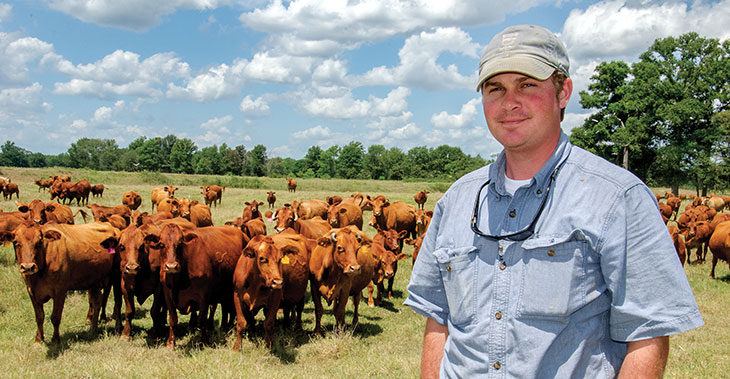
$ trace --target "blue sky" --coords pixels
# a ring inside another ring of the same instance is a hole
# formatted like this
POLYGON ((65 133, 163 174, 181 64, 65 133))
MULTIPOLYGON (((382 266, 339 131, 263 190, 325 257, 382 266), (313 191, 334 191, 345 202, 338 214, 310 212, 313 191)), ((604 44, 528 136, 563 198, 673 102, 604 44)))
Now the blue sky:
POLYGON ((224 144, 251 147, 263 143, 270 156, 301 158, 312 144, 326 148, 359 140, 366 146, 378 144, 407 150, 415 146, 457 145, 470 154, 488 157, 502 150, 486 129, 478 93, 474 91, 479 55, 492 36, 507 26, 526 23, 541 25, 560 35, 568 48, 575 89, 562 126, 566 132, 582 123, 589 112, 580 108, 578 92, 586 88, 595 66, 602 61, 621 60, 632 62, 656 39, 691 32, 723 40, 730 38, 730 0, 712 1, 444 0, 334 0, 252 1, 238 0, 35 0, 0 2, 0 132, 4 138, 34 152, 56 154, 66 151, 71 143, 82 137, 114 139, 121 148, 140 136, 154 137, 171 134, 193 140, 198 147, 224 144))

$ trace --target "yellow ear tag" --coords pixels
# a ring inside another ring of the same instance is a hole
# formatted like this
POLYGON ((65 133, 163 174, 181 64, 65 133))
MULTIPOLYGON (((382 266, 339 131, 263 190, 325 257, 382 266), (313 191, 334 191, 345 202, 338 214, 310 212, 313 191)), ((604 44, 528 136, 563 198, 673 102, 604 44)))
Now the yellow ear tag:
POLYGON ((282 258, 281 261, 282 264, 289 264, 289 260, 290 261, 288 256, 286 256, 282 258))

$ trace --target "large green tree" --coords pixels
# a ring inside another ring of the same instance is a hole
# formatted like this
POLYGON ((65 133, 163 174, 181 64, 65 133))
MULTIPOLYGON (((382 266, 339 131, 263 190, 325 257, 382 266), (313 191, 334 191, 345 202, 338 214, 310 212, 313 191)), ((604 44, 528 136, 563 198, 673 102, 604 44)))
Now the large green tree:
POLYGON ((170 170, 176 173, 184 173, 191 174, 195 171, 193 159, 197 149, 197 147, 193 141, 187 138, 177 139, 171 149, 169 158, 170 170))
POLYGON ((363 168, 363 160, 365 153, 363 144, 361 142, 353 141, 343 147, 337 159, 337 173, 339 177, 350 179, 360 178, 362 176, 363 168))
POLYGON ((109 170, 113 169, 114 164, 118 157, 118 147, 115 141, 111 139, 82 138, 71 144, 68 150, 69 161, 72 167, 77 168, 89 168, 95 170, 109 170))

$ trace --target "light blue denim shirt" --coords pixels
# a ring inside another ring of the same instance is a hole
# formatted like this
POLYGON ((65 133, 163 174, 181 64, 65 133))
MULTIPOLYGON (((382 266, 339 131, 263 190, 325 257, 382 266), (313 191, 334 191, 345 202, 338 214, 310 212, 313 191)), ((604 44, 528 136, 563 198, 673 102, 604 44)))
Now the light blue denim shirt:
POLYGON ((456 181, 438 202, 412 274, 405 303, 417 312, 447 326, 449 333, 440 370, 441 377, 465 378, 480 377, 507 378, 611 378, 616 376, 626 353, 626 342, 679 333, 701 326, 703 322, 687 279, 661 217, 653 193, 631 173, 575 146, 562 134, 555 152, 527 186, 519 188, 512 197, 504 189, 505 153, 493 164, 470 173, 456 181), (550 175, 559 168, 536 226, 535 234, 523 241, 492 240, 475 234, 469 226, 478 190, 491 177, 491 182, 481 191, 478 226, 483 233, 494 235, 521 231, 531 223, 547 191, 550 175))

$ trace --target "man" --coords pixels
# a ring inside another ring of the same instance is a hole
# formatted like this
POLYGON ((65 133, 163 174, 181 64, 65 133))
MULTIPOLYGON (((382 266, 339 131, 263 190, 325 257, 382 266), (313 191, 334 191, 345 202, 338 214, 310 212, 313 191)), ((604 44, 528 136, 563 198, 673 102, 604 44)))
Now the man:
POLYGON ((427 318, 421 368, 423 377, 490 377, 551 378, 662 377, 668 353, 668 336, 701 326, 703 322, 665 226, 660 217, 653 193, 634 175, 571 144, 559 124, 572 91, 567 53, 561 41, 552 32, 537 26, 522 25, 508 28, 493 38, 481 57, 477 90, 481 90, 484 113, 489 130, 505 149, 494 163, 461 177, 440 199, 413 270, 406 304, 427 318))

